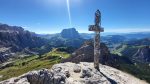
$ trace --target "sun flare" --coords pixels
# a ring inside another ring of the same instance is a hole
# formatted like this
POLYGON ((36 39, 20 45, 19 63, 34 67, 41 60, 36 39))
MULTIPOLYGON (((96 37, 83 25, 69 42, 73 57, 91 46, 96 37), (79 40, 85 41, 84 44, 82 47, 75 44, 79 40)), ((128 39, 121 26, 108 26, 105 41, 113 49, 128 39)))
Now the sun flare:
POLYGON ((67 8, 68 12, 69 22, 70 26, 72 26, 71 15, 70 9, 70 5, 69 0, 66 0, 67 4, 67 8))

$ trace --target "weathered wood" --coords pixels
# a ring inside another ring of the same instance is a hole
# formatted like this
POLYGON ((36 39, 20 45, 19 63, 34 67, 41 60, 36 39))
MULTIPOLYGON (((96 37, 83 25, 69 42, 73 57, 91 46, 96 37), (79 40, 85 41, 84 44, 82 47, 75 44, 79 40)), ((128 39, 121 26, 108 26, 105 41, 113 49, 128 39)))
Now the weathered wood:
POLYGON ((101 14, 99 10, 97 10, 95 14, 95 25, 89 25, 89 31, 94 31, 95 32, 94 45, 94 68, 98 70, 99 70, 99 64, 100 50, 100 32, 104 32, 104 28, 101 27, 101 14))
POLYGON ((104 28, 103 28, 99 26, 93 25, 89 25, 89 31, 95 31, 100 32, 104 32, 104 28))
POLYGON ((98 71, 99 69, 99 63, 100 49, 100 33, 96 33, 95 35, 94 42, 94 66, 98 71))

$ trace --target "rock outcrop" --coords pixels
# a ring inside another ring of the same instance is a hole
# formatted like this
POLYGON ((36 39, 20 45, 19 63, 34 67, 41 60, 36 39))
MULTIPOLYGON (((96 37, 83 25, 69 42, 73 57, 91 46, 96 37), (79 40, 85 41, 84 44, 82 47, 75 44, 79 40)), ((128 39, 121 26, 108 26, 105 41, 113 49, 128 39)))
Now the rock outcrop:
MULTIPOLYGON (((85 41, 85 43, 78 49, 73 53, 72 52, 72 56, 70 58, 66 59, 65 59, 61 62, 72 62, 76 63, 83 62, 93 62, 94 60, 94 49, 93 42, 91 41, 85 41)), ((111 55, 109 51, 107 46, 103 43, 101 43, 100 47, 101 45, 101 52, 100 50, 101 54, 99 58, 101 59, 99 59, 102 64, 110 64, 111 65, 113 60, 111 55)))
POLYGON ((25 74, 19 77, 12 78, 4 81, 0 82, 0 84, 149 84, 144 81, 138 79, 126 73, 120 71, 114 68, 104 65, 99 64, 100 68, 100 72, 93 67, 93 63, 82 62, 79 64, 78 64, 67 62, 68 63, 63 63, 54 65, 50 70, 46 69, 44 69, 37 71, 32 71, 25 74))

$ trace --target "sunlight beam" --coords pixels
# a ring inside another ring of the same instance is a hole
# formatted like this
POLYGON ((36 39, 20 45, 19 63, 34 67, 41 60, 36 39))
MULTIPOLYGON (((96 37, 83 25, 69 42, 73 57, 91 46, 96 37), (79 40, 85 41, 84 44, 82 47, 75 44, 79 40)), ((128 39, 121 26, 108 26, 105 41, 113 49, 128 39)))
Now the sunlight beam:
POLYGON ((69 0, 66 0, 67 4, 67 7, 69 19, 70 28, 72 26, 71 15, 70 9, 70 5, 69 0))

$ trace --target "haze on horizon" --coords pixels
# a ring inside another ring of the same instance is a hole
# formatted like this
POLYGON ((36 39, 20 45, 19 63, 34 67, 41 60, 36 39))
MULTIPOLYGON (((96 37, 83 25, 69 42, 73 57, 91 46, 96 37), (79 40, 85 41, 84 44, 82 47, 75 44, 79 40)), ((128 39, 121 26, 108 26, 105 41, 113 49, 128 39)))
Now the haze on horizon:
POLYGON ((93 24, 94 24, 94 14, 97 9, 101 10, 102 16, 102 25, 105 29, 105 32, 125 33, 128 32, 146 32, 150 31, 150 10, 149 12, 150 4, 150 0, 99 0, 0 0, 0 23, 8 24, 10 25, 21 26, 25 28, 27 30, 32 31, 38 33, 59 33, 62 29, 75 27, 79 32, 82 32, 87 33, 88 31, 88 25, 93 24))

